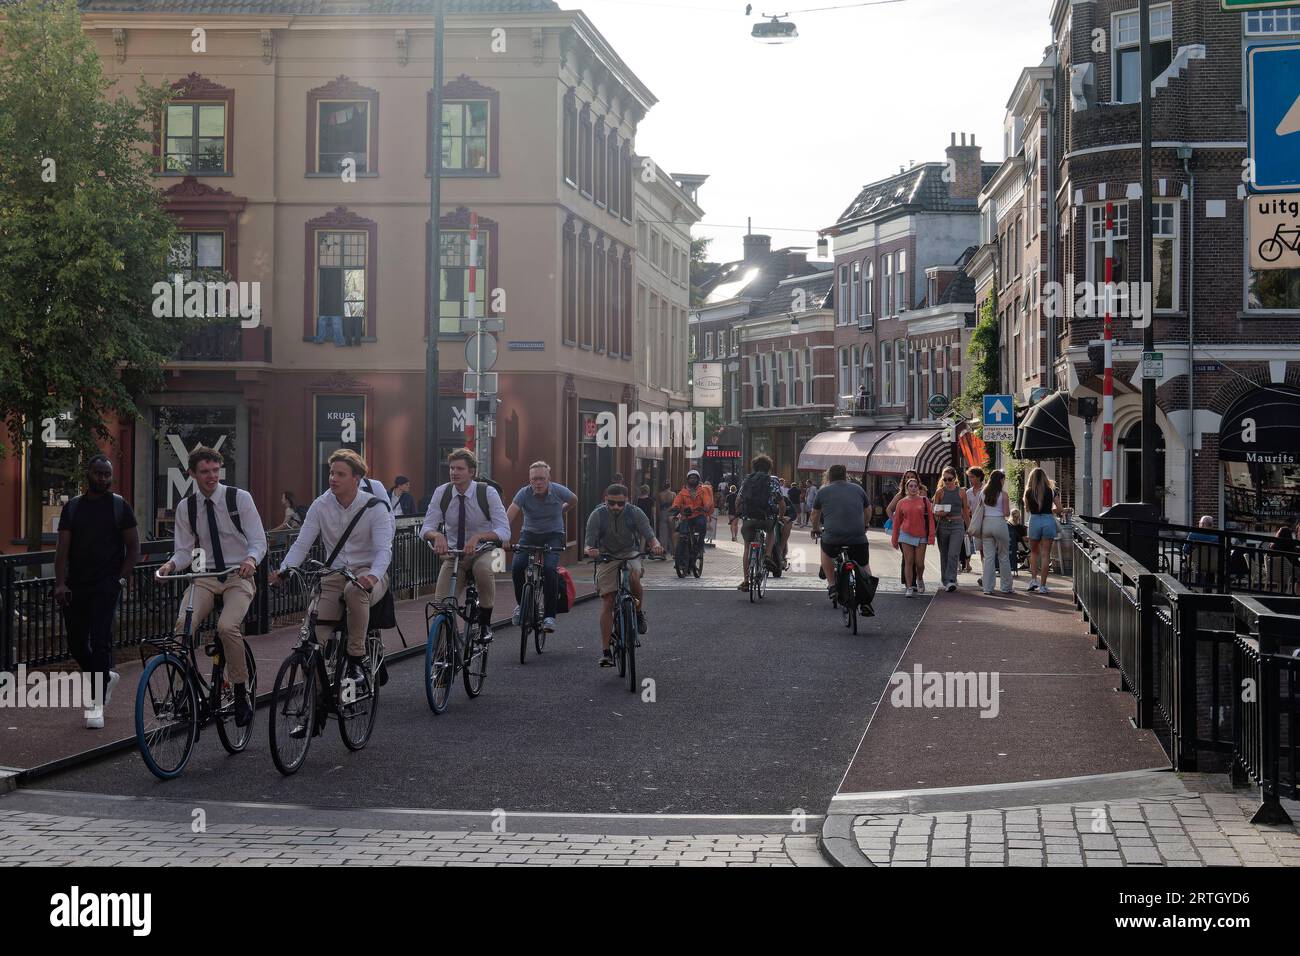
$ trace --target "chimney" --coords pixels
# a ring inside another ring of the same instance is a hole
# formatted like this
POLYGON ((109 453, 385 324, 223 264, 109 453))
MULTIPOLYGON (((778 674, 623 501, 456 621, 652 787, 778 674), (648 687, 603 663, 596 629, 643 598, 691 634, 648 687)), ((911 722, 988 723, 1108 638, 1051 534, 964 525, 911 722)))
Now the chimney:
POLYGON ((983 185, 982 175, 981 148, 976 145, 974 133, 970 135, 970 141, 968 146, 966 133, 961 134, 960 146, 957 137, 955 131, 951 136, 951 144, 947 149, 948 167, 946 174, 949 198, 959 200, 976 200, 983 185))
POLYGON ((767 235, 750 233, 743 236, 744 261, 749 262, 760 256, 770 252, 771 246, 771 237, 767 235))

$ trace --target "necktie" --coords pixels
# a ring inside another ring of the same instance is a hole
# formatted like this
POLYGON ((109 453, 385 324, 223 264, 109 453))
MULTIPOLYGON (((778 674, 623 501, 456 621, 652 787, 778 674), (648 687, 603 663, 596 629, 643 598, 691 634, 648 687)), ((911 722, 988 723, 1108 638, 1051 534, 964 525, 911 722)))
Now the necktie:
POLYGON ((216 571, 225 571, 226 567, 220 541, 219 533, 216 522, 214 505, 210 498, 205 501, 208 528, 214 562, 216 571))
POLYGON ((466 506, 466 496, 462 493, 458 495, 459 508, 458 527, 457 533, 458 537, 456 549, 463 549, 466 538, 467 523, 466 506))

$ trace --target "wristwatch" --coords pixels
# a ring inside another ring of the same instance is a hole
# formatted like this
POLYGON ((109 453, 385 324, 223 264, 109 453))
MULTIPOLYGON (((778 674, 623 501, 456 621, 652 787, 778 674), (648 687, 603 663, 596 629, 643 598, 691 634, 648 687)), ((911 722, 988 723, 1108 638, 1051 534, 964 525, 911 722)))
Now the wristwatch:
POLYGON ((128 580, 124 577, 120 577, 118 580, 121 589, 126 589, 128 585, 128 580))

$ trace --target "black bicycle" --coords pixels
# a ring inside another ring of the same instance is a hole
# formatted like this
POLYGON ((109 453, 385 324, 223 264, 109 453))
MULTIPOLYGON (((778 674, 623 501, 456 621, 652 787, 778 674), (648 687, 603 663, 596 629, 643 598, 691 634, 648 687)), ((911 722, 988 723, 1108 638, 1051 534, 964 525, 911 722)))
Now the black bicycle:
MULTIPOLYGON (((222 745, 231 754, 243 752, 252 736, 252 720, 243 728, 234 725, 234 689, 227 676, 223 646, 217 635, 203 650, 212 660, 211 682, 206 681, 200 673, 195 652, 193 588, 190 584, 181 635, 144 640, 140 652, 144 667, 136 693, 135 720, 137 742, 146 767, 160 779, 173 779, 183 771, 191 757, 204 725, 215 720, 222 745), (148 657, 149 647, 158 652, 148 657)), ((247 643, 243 644, 248 675, 246 686, 250 705, 256 706, 256 663, 247 643)), ((222 577, 235 571, 208 571, 154 576, 156 581, 194 581, 201 578, 222 577)))
POLYGON ((545 585, 544 566, 545 555, 549 553, 563 553, 564 549, 551 546, 529 545, 519 544, 510 550, 527 553, 529 557, 520 603, 520 664, 525 663, 530 634, 532 635, 537 655, 543 653, 547 632, 544 625, 544 589, 545 585))
POLYGON ((600 564, 615 562, 619 563, 619 582, 614 601, 610 647, 620 678, 626 677, 628 690, 634 693, 637 689, 636 668, 636 649, 639 644, 635 599, 631 592, 628 559, 620 559, 604 553, 592 561, 594 568, 600 564))
POLYGON ((361 750, 371 737, 377 716, 380 686, 385 682, 384 650, 378 629, 370 628, 367 633, 363 666, 366 672, 364 683, 347 678, 347 610, 340 594, 340 615, 324 647, 318 643, 316 633, 323 579, 339 574, 355 585, 359 581, 350 568, 331 568, 311 559, 303 569, 288 569, 287 574, 304 585, 308 598, 308 612, 301 625, 298 642, 280 667, 273 687, 269 728, 272 759, 277 769, 286 776, 297 772, 304 763, 313 738, 322 733, 329 716, 337 717, 341 739, 349 750, 361 750))
MULTIPOLYGON (((471 699, 480 695, 486 678, 490 645, 483 642, 479 617, 479 597, 472 574, 466 584, 464 605, 458 604, 456 596, 463 550, 450 548, 446 553, 453 561, 449 594, 440 601, 428 603, 426 607, 427 638, 425 664, 425 684, 427 703, 435 715, 446 711, 457 671, 461 672, 466 692, 471 699), (464 621, 463 633, 457 622, 458 618, 464 621)), ((485 542, 475 553, 496 547, 494 542, 485 542)))
POLYGON ((768 533, 766 527, 760 527, 755 533, 750 543, 747 557, 749 593, 749 600, 753 603, 765 597, 768 572, 768 564, 766 558, 767 537, 768 533))
POLYGON ((704 552, 703 533, 693 526, 693 512, 688 509, 680 512, 676 511, 670 512, 670 516, 678 519, 675 528, 678 535, 678 545, 675 560, 675 568, 678 578, 684 578, 688 573, 698 579, 702 575, 704 552))
POLYGON ((850 628, 855 635, 858 633, 858 606, 856 564, 850 559, 846 559, 844 548, 839 548, 834 557, 834 585, 831 598, 833 607, 838 607, 841 611, 845 626, 850 628))

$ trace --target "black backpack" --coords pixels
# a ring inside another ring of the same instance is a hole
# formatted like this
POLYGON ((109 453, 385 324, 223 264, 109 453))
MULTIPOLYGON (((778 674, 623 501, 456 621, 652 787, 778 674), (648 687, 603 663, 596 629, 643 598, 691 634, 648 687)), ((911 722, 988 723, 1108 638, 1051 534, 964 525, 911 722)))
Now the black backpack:
MULTIPOLYGON (((237 487, 227 485, 225 495, 226 510, 237 532, 246 538, 238 512, 237 501, 237 487)), ((198 540, 197 524, 198 510, 197 491, 185 497, 186 505, 191 529, 196 541, 198 540)))
POLYGON ((753 472, 743 480, 737 500, 741 516, 751 519, 763 519, 771 517, 771 475, 764 472, 753 472))

